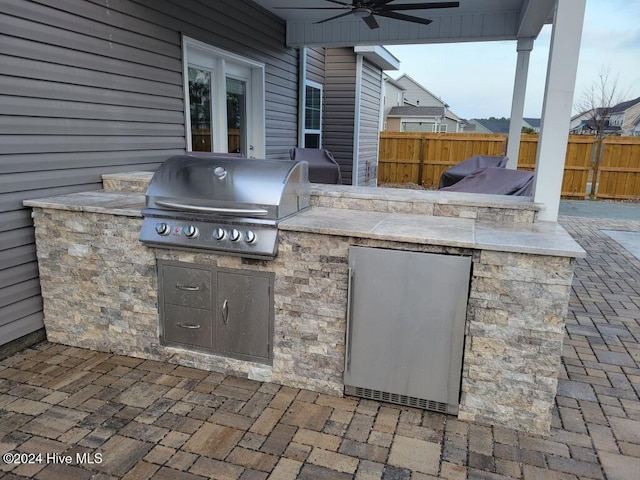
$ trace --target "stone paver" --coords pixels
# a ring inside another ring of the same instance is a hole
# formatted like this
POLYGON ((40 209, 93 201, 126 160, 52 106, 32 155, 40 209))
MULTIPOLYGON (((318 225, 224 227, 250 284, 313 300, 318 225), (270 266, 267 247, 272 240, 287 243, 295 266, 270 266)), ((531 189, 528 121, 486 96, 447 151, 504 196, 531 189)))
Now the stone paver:
POLYGON ((129 479, 290 479, 423 480, 432 478, 461 479, 638 479, 640 467, 640 261, 602 230, 640 232, 640 222, 561 216, 560 221, 589 253, 586 259, 576 261, 572 294, 568 311, 561 370, 551 432, 547 438, 468 422, 447 415, 356 398, 341 398, 173 365, 43 342, 0 362, 0 453, 45 455, 43 462, 15 463, 0 460, 0 479, 124 478, 129 479))

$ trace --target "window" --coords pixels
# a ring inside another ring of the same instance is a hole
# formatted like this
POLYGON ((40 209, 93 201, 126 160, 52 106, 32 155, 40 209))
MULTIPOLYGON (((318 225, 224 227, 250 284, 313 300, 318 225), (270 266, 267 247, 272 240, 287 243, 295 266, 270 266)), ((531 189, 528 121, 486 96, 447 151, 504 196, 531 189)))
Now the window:
POLYGON ((264 65, 254 61, 183 36, 183 56, 185 103, 185 125, 188 151, 227 152, 238 152, 247 157, 265 158, 264 65))
POLYGON ((305 84, 304 134, 304 148, 321 148, 322 142, 321 136, 322 120, 322 85, 308 80, 305 84))
POLYGON ((446 133, 447 131, 447 125, 445 124, 441 124, 435 123, 437 124, 433 124, 433 130, 431 130, 435 133, 446 133))

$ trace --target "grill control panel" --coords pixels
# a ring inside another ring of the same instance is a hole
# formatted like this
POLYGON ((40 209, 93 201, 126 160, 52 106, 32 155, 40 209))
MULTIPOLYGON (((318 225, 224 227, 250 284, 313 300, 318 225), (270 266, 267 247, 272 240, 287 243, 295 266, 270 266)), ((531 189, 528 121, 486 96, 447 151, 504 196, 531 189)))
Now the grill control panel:
POLYGON ((139 239, 144 243, 157 247, 166 248, 210 250, 214 253, 218 252, 252 258, 274 258, 277 250, 277 225, 249 224, 245 225, 220 223, 204 221, 145 217, 139 239))

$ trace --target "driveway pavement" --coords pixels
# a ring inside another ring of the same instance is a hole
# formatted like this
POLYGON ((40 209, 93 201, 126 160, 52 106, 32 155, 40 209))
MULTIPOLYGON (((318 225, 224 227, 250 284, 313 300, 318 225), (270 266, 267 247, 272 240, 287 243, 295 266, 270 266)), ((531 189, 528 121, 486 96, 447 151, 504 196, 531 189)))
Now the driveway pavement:
POLYGON ((603 230, 640 232, 640 221, 563 216, 560 221, 588 252, 587 258, 577 261, 567 323, 562 365, 551 434, 546 438, 506 429, 460 421, 456 417, 355 398, 340 398, 168 364, 44 343, 0 361, 0 453, 12 452, 0 462, 0 479, 35 478, 43 480, 80 479, 150 479, 194 480, 206 478, 231 479, 347 479, 424 480, 432 478, 461 479, 640 479, 640 261, 603 230))

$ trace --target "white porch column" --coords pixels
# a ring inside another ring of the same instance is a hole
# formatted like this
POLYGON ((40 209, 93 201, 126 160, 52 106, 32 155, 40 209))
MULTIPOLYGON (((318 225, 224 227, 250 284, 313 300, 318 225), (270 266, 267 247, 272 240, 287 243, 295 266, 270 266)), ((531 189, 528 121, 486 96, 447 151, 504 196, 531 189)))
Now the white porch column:
POLYGON ((538 220, 557 221, 572 107, 586 0, 558 0, 553 25, 542 114, 541 129, 537 154, 534 182, 534 201, 544 204, 544 209, 539 213, 538 220))
POLYGON ((523 122, 524 105, 529 64, 530 53, 533 47, 534 38, 519 38, 517 44, 517 63, 515 77, 509 131, 507 151, 508 161, 507 168, 513 169, 517 169, 521 133, 523 122))

